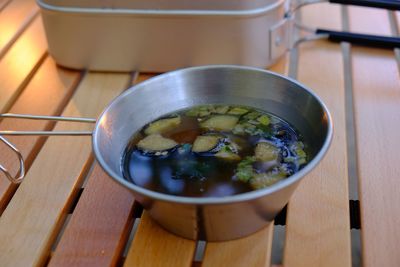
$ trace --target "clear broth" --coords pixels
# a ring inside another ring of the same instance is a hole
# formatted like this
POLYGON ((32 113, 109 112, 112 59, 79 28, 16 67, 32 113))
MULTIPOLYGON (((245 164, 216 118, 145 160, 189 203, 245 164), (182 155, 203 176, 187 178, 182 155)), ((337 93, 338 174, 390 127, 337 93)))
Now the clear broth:
MULTIPOLYGON (((295 142, 301 141, 301 136, 290 124, 274 115, 267 112, 248 107, 230 105, 231 109, 237 107, 255 111, 270 118, 270 123, 267 128, 269 132, 265 135, 253 135, 248 133, 239 135, 228 131, 214 131, 200 127, 199 119, 204 121, 214 114, 203 117, 187 116, 188 112, 198 107, 178 111, 157 119, 152 122, 165 118, 170 118, 176 116, 180 117, 181 123, 176 127, 162 133, 163 137, 171 139, 178 143, 177 147, 169 151, 167 155, 158 156, 146 153, 137 146, 140 141, 146 137, 145 130, 148 125, 133 135, 125 151, 122 162, 123 176, 130 182, 153 191, 179 196, 196 197, 223 197, 248 192, 255 189, 248 183, 238 180, 236 176, 239 161, 229 160, 215 157, 215 153, 195 153, 191 151, 192 145, 198 136, 208 134, 218 134, 238 145, 241 149, 236 152, 242 160, 254 156, 255 146, 262 140, 274 145, 279 148, 280 158, 280 164, 284 164, 289 176, 298 171, 305 164, 297 164, 296 159, 292 162, 284 162, 288 156, 293 157, 290 147, 295 142)), ((256 162, 252 164, 255 172, 260 172, 262 166, 256 162)), ((214 107, 219 105, 208 105, 208 107, 214 107)), ((241 121, 243 116, 239 116, 241 121)))

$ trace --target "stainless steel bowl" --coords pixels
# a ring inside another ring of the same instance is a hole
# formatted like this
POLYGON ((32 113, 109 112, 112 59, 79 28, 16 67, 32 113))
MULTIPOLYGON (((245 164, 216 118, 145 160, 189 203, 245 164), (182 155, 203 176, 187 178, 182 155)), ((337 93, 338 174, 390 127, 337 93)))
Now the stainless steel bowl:
POLYGON ((317 165, 328 149, 332 136, 332 120, 324 103, 309 89, 294 80, 275 73, 255 68, 223 65, 224 66, 208 66, 189 68, 163 74, 133 87, 115 99, 98 119, 93 135, 93 149, 99 163, 114 180, 131 190, 135 197, 149 213, 151 217, 167 230, 185 238, 218 241, 240 238, 255 232, 268 225, 285 205, 302 178, 317 165), (286 120, 297 128, 303 135, 310 148, 309 152, 311 159, 307 165, 296 174, 268 188, 226 197, 216 197, 198 198, 174 196, 156 192, 140 187, 124 179, 122 174, 121 157, 132 135, 152 120, 171 112, 196 105, 220 103, 244 105, 268 111, 286 120))

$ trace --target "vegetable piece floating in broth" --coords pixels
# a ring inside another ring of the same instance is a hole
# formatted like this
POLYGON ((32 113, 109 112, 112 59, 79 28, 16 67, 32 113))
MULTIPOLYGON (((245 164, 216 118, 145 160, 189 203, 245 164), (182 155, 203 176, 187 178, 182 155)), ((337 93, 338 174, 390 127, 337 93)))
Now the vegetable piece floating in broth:
POLYGON ((248 113, 249 111, 248 109, 240 107, 234 107, 230 110, 229 110, 228 114, 235 115, 242 115, 248 113))
POLYGON ((206 152, 210 151, 215 148, 216 148, 219 143, 220 139, 220 137, 219 136, 211 135, 201 135, 203 136, 198 136, 194 142, 193 145, 192 151, 200 153, 201 152, 206 152))
POLYGON ((239 155, 236 153, 232 147, 228 145, 224 145, 221 149, 221 150, 216 153, 215 156, 215 157, 231 161, 238 161, 241 159, 239 155))
POLYGON ((162 137, 160 134, 151 134, 138 142, 137 147, 143 151, 148 152, 160 152, 169 150, 176 147, 178 145, 174 140, 162 137))
POLYGON ((306 146, 299 134, 285 121, 269 113, 246 106, 224 105, 204 105, 185 110, 177 111, 154 121, 149 124, 133 136, 125 152, 123 160, 123 172, 126 179, 138 185, 157 192, 183 196, 196 197, 225 196, 242 193, 264 188, 273 185, 295 173, 307 162, 306 146))
POLYGON ((255 158, 259 161, 273 161, 278 159, 279 155, 279 149, 273 145, 269 143, 265 142, 262 142, 258 143, 255 149, 255 158))
POLYGON ((263 115, 257 118, 258 123, 259 122, 263 125, 267 126, 268 124, 269 126, 270 121, 269 117, 267 115, 263 115))
POLYGON ((211 130, 220 131, 230 131, 234 128, 237 123, 239 119, 238 117, 229 115, 216 115, 212 116, 206 120, 200 123, 201 127, 204 128, 211 130))
POLYGON ((161 119, 151 123, 148 126, 145 130, 145 134, 148 135, 159 133, 163 133, 172 129, 178 126, 181 122, 181 118, 179 115, 178 117, 161 119))

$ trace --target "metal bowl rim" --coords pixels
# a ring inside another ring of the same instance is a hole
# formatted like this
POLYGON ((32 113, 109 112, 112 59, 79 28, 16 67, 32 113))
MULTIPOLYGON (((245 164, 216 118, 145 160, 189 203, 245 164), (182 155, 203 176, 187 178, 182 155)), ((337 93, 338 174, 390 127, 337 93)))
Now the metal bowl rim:
POLYGON ((100 165, 109 176, 122 185, 136 193, 143 195, 152 199, 168 202, 191 205, 208 205, 227 204, 247 201, 260 198, 266 195, 272 194, 298 181, 318 165, 326 153, 332 141, 333 129, 331 114, 322 100, 310 89, 293 79, 274 72, 258 68, 245 66, 231 65, 207 65, 180 69, 162 74, 133 86, 117 97, 109 104, 99 117, 95 126, 92 137, 92 145, 95 156, 100 165), (298 172, 291 176, 269 187, 244 193, 223 197, 189 197, 177 196, 156 192, 136 185, 126 180, 109 168, 102 157, 98 146, 97 135, 102 120, 113 106, 118 104, 119 101, 134 90, 138 90, 145 85, 157 82, 157 81, 179 73, 184 74, 188 72, 195 72, 209 69, 227 69, 252 71, 274 76, 286 81, 292 83, 306 91, 313 96, 320 105, 327 116, 327 133, 322 147, 312 160, 298 172))

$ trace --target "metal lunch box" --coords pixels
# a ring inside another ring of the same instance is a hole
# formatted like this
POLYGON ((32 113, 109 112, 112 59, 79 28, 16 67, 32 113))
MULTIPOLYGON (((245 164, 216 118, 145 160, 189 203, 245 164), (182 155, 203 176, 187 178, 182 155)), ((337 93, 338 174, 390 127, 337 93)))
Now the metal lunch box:
POLYGON ((249 1, 245 0, 193 1, 172 0, 132 1, 125 0, 113 1, 96 1, 38 0, 49 46, 49 52, 59 65, 75 69, 88 69, 93 70, 162 72, 188 66, 216 64, 226 64, 245 65, 266 68, 276 61, 287 49, 287 27, 281 27, 287 4, 286 0, 263 0, 249 1), (272 46, 271 40, 276 40, 272 46))
POLYGON ((271 65, 290 48, 303 41, 325 38, 335 42, 343 41, 364 45, 394 49, 400 46, 400 38, 394 37, 370 35, 311 28, 301 24, 293 19, 294 12, 303 6, 323 2, 364 6, 394 10, 400 10, 400 2, 388 0, 349 1, 345 0, 306 0, 290 5, 290 0, 200 0, 196 1, 174 0, 89 0, 85 1, 73 0, 37 0, 42 12, 50 53, 58 64, 69 68, 112 71, 128 71, 161 72, 189 66, 217 64, 234 64, 265 68, 271 65), (308 33, 297 40, 293 37, 295 28, 308 33))

